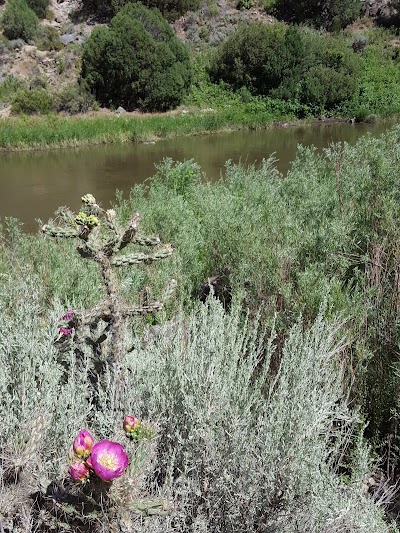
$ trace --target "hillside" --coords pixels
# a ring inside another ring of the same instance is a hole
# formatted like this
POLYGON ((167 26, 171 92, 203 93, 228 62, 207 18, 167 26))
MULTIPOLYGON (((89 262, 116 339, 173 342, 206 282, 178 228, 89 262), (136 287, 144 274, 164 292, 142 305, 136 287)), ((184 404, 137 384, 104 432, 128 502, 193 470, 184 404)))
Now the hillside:
MULTIPOLYGON (((342 16, 328 13, 290 0, 202 0, 194 11, 185 11, 185 7, 192 6, 199 0, 175 0, 178 4, 164 2, 164 14, 177 37, 189 49, 192 74, 185 82, 180 81, 180 95, 172 98, 171 103, 161 97, 150 105, 144 105, 139 94, 131 102, 117 94, 122 80, 114 83, 114 96, 96 86, 84 75, 84 84, 79 84, 84 46, 96 27, 104 37, 107 24, 120 7, 124 0, 51 0, 28 37, 14 38, 4 21, 4 17, 19 1, 35 17, 27 5, 48 0, 7 0, 0 8, 3 29, 0 35, 0 116, 10 116, 13 101, 12 114, 45 114, 52 112, 67 114, 80 114, 103 108, 116 109, 121 106, 128 111, 156 112, 176 109, 180 105, 190 108, 218 110, 247 105, 244 113, 266 111, 274 120, 339 116, 362 119, 371 115, 388 116, 398 113, 400 109, 398 54, 399 40, 395 31, 381 28, 398 22, 389 0, 368 0, 363 2, 359 18, 360 1, 352 0, 352 14, 344 16, 334 32, 333 27, 342 16), (266 73, 273 48, 266 53, 258 37, 247 52, 235 51, 238 69, 248 69, 251 56, 259 58, 253 66, 254 72, 234 72, 237 67, 225 65, 225 74, 216 67, 230 35, 246 22, 257 23, 270 28, 262 39, 268 44, 269 35, 276 33, 277 55, 273 60, 278 71, 266 73), (303 5, 308 9, 308 22, 314 30, 301 23, 298 27, 300 32, 288 47, 280 40, 289 27, 285 23, 294 21, 290 8, 303 5), (271 77, 261 89, 256 78, 271 77), (293 68, 297 71, 297 77, 291 81, 293 68), (334 48, 337 59, 329 58, 334 48), (218 48, 219 60, 212 52, 218 48), (185 13, 174 19, 173 13, 185 13), (210 72, 210 61, 215 63, 210 72)), ((93 77, 101 76, 104 86, 109 82, 107 73, 99 73, 100 62, 93 77)), ((18 26, 23 17, 15 6, 13 26, 18 26)), ((341 0, 323 0, 330 5, 341 6, 341 0)), ((117 72, 126 69, 126 64, 110 68, 117 72)), ((137 72, 147 70, 145 60, 137 72)), ((130 44, 123 44, 120 49, 130 49, 130 44)), ((153 74, 144 85, 153 83, 153 74)), ((163 81, 157 84, 161 87, 167 85, 163 81)))
MULTIPOLYGON (((19 39, 8 42, 0 35, 0 82, 8 76, 12 76, 32 87, 44 84, 51 90, 59 90, 77 81, 79 72, 81 49, 83 44, 99 22, 94 19, 92 15, 85 15, 79 11, 79 0, 51 1, 47 18, 39 22, 45 33, 49 27, 53 30, 50 41, 46 36, 28 44, 19 39)), ((215 46, 224 40, 243 21, 261 21, 273 24, 274 18, 256 7, 246 10, 237 9, 233 0, 216 0, 216 2, 205 2, 197 12, 189 12, 171 24, 178 38, 196 50, 205 45, 215 46)), ((0 116, 8 116, 11 107, 2 101, 0 92, 0 116)), ((5 2, 0 8, 0 17, 5 8, 5 2)))

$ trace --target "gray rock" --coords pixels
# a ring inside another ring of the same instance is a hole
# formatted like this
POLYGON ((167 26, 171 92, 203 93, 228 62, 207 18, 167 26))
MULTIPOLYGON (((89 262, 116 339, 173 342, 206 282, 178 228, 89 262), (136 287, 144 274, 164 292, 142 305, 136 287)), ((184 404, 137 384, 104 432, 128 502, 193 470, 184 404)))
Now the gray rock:
POLYGON ((126 110, 121 106, 119 106, 116 111, 117 116, 118 115, 122 115, 126 113, 126 110))
POLYGON ((76 37, 76 35, 74 34, 64 34, 60 36, 60 41, 65 45, 67 45, 75 41, 76 37))

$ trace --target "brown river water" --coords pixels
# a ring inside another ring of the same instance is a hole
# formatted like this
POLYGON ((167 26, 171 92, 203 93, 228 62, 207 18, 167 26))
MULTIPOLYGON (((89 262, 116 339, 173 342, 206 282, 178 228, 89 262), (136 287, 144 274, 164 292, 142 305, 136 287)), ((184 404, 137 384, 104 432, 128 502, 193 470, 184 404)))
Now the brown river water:
POLYGON ((133 185, 144 181, 155 173, 155 165, 167 156, 175 160, 193 159, 200 165, 208 180, 216 180, 223 174, 225 161, 230 160, 247 164, 257 163, 273 154, 278 160, 276 164, 280 171, 286 173, 295 157, 298 144, 313 145, 320 149, 334 142, 343 141, 354 143, 361 136, 369 132, 373 135, 380 135, 394 123, 358 124, 354 125, 339 123, 329 125, 276 128, 258 132, 238 132, 226 134, 179 138, 171 140, 160 141, 155 144, 133 144, 102 145, 72 149, 11 153, 0 153, 0 220, 8 216, 16 217, 23 222, 25 231, 34 232, 39 228, 36 219, 47 220, 58 206, 65 205, 75 210, 79 207, 81 195, 90 192, 107 208, 115 199, 115 193, 117 189, 127 194, 133 185))

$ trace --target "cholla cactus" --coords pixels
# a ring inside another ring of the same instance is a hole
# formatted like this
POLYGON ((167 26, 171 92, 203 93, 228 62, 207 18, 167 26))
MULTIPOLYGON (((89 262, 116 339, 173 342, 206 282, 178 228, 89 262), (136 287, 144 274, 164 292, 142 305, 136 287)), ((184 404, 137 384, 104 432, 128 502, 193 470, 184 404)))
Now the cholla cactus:
MULTIPOLYGON (((146 301, 139 305, 129 305, 120 293, 115 268, 130 265, 144 265, 172 256, 173 248, 170 244, 162 245, 158 236, 145 236, 139 232, 139 215, 135 213, 124 227, 119 223, 115 211, 111 209, 106 211, 98 205, 93 195, 87 193, 82 199, 82 206, 77 216, 66 208, 60 208, 57 213, 63 225, 47 224, 42 227, 43 234, 57 238, 75 238, 77 242, 77 250, 82 257, 93 260, 100 265, 106 297, 92 308, 83 311, 71 310, 62 318, 63 324, 59 328, 60 338, 69 337, 74 331, 74 341, 78 346, 85 342, 96 347, 110 336, 110 351, 108 355, 109 362, 113 367, 116 383, 121 373, 121 362, 124 351, 123 334, 126 322, 133 316, 156 312, 162 309, 164 301, 172 295, 176 284, 172 279, 164 292, 163 301, 146 301), (102 320, 107 326, 98 339, 94 340, 83 334, 86 327, 93 331, 102 320), (120 253, 130 244, 146 247, 146 251, 142 252, 134 251, 126 253, 120 253)), ((120 402, 120 398, 116 398, 116 406, 120 402)), ((121 404, 117 409, 122 412, 121 404)), ((120 388, 116 386, 117 395, 120 388)))

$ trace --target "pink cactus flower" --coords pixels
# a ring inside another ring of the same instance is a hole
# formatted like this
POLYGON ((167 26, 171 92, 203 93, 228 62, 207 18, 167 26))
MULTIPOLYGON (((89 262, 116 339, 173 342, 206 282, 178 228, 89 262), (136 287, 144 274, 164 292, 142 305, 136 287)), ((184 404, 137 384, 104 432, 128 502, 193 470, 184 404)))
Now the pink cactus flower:
POLYGON ((88 468, 83 462, 79 461, 74 461, 70 466, 69 471, 69 475, 75 480, 85 481, 88 478, 89 474, 89 470, 88 468))
POLYGON ((73 316, 74 312, 74 309, 69 309, 66 313, 60 320, 63 320, 70 321, 73 316))
POLYGON ((91 457, 91 462, 93 469, 99 478, 105 481, 110 481, 121 476, 127 467, 129 462, 127 454, 124 447, 121 444, 107 440, 103 440, 93 446, 91 457))
POLYGON ((91 453, 94 443, 94 439, 92 435, 86 430, 81 430, 75 439, 73 445, 73 449, 76 456, 83 459, 87 459, 91 453))
POLYGON ((73 329, 72 328, 68 328, 60 327, 59 329, 59 333, 64 336, 66 336, 70 335, 73 331, 73 329))
POLYGON ((123 429, 128 433, 132 432, 140 426, 140 420, 136 418, 133 416, 125 416, 123 423, 123 429))

